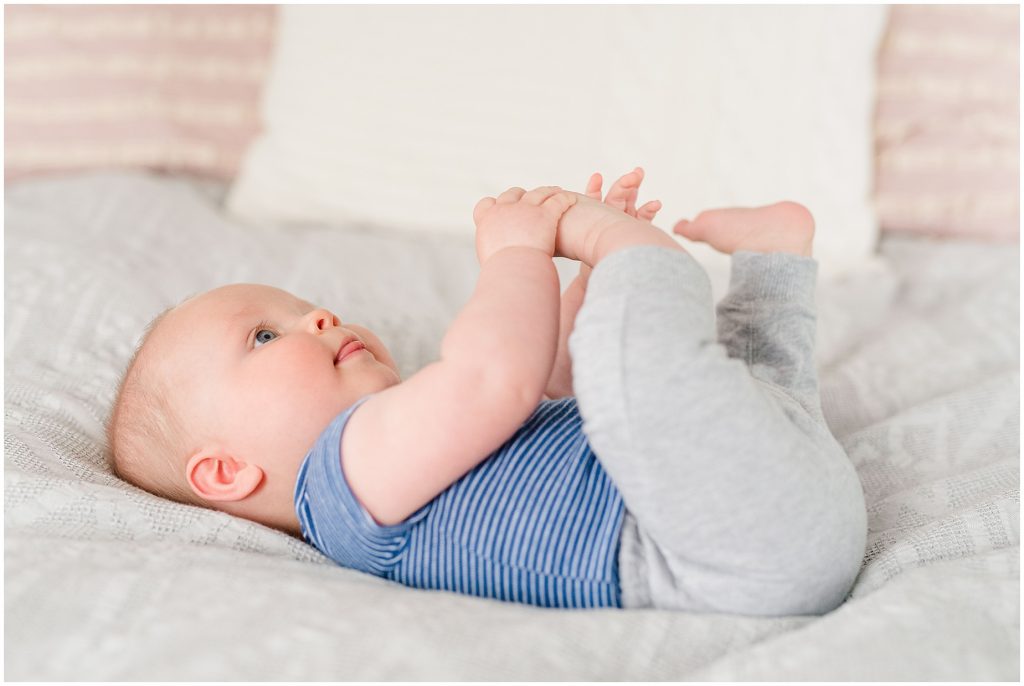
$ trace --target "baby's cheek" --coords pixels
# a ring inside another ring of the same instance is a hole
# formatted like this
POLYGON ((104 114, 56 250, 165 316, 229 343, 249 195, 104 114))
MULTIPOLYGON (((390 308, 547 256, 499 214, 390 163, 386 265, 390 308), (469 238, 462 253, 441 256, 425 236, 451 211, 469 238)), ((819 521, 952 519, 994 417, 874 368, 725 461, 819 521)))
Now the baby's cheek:
POLYGON ((245 382, 239 409, 244 406, 244 416, 239 418, 248 429, 250 437, 275 454, 290 454, 298 446, 306 446, 313 441, 323 428, 340 410, 344 403, 338 397, 336 381, 332 390, 331 377, 334 370, 329 360, 318 365, 311 363, 309 356, 297 355, 282 356, 272 365, 267 365, 258 376, 254 376, 245 382))
POLYGON ((297 345, 293 355, 289 355, 277 370, 278 377, 274 384, 293 407, 307 411, 322 404, 326 394, 332 389, 337 389, 337 371, 330 356, 325 355, 321 345, 306 350, 297 345))
POLYGON ((301 409, 303 402, 310 394, 310 390, 321 385, 332 370, 331 361, 322 346, 316 347, 283 339, 268 346, 255 368, 247 370, 245 382, 250 396, 261 404, 279 411, 291 409, 301 409))

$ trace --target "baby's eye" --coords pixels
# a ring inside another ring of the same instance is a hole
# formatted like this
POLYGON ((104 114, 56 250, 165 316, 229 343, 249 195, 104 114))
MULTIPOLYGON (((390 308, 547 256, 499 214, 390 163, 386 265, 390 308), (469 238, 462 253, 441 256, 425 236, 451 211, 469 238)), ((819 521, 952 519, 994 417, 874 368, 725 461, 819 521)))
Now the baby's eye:
POLYGON ((254 339, 254 347, 258 347, 273 340, 279 336, 275 331, 265 328, 261 328, 256 331, 254 339))

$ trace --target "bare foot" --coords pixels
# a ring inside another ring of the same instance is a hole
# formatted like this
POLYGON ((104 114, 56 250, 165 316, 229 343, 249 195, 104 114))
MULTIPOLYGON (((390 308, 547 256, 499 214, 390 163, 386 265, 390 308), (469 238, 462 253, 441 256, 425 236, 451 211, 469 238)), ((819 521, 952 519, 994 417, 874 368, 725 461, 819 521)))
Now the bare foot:
MULTIPOLYGON (((638 209, 636 203, 639 188, 644 178, 645 173, 642 168, 637 167, 632 171, 627 173, 620 177, 612 186, 604 200, 605 203, 625 212, 629 215, 650 223, 661 208, 662 204, 659 200, 649 201, 638 209)), ((588 182, 585 193, 589 197, 600 200, 603 181, 600 173, 594 173, 588 182)))
POLYGON ((652 226, 650 222, 662 205, 659 201, 650 201, 637 210, 636 203, 637 192, 645 174, 639 167, 619 178, 610 190, 604 202, 600 201, 602 180, 600 174, 591 175, 585 195, 578 195, 577 203, 561 218, 556 239, 556 255, 578 260, 591 267, 605 255, 626 245, 653 244, 682 249, 679 245, 663 231, 652 226))
POLYGON ((729 254, 742 250, 766 253, 783 252, 811 257, 815 227, 813 217, 807 208, 795 202, 783 201, 772 205, 754 208, 729 208, 709 210, 700 213, 693 221, 681 220, 673 227, 674 232, 691 240, 707 243, 718 251, 729 254))

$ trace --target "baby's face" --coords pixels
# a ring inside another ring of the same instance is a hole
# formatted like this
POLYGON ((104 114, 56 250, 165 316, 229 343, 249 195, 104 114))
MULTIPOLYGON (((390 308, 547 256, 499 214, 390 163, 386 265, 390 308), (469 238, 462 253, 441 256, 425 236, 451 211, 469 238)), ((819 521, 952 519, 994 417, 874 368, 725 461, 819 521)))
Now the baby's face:
POLYGON ((168 313, 160 325, 155 355, 171 384, 174 405, 180 409, 186 426, 202 434, 194 439, 223 449, 242 461, 259 464, 267 473, 292 474, 321 432, 336 415, 366 394, 382 390, 401 382, 396 365, 380 340, 366 328, 341 321, 337 316, 279 289, 261 285, 235 284, 210 291, 186 302, 168 313))

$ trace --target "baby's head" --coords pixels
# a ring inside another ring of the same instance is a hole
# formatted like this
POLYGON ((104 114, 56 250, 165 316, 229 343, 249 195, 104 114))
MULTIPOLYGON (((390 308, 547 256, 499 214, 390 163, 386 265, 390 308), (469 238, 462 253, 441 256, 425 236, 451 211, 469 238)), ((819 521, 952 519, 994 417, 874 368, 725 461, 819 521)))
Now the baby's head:
POLYGON ((292 503, 294 483, 301 461, 330 420, 363 396, 400 383, 398 369, 382 342, 367 328, 342 322, 335 315, 275 287, 236 283, 198 295, 163 313, 151 326, 124 376, 108 425, 108 439, 115 471, 120 477, 155 494, 180 501, 218 509, 297 534, 297 523, 292 503))

